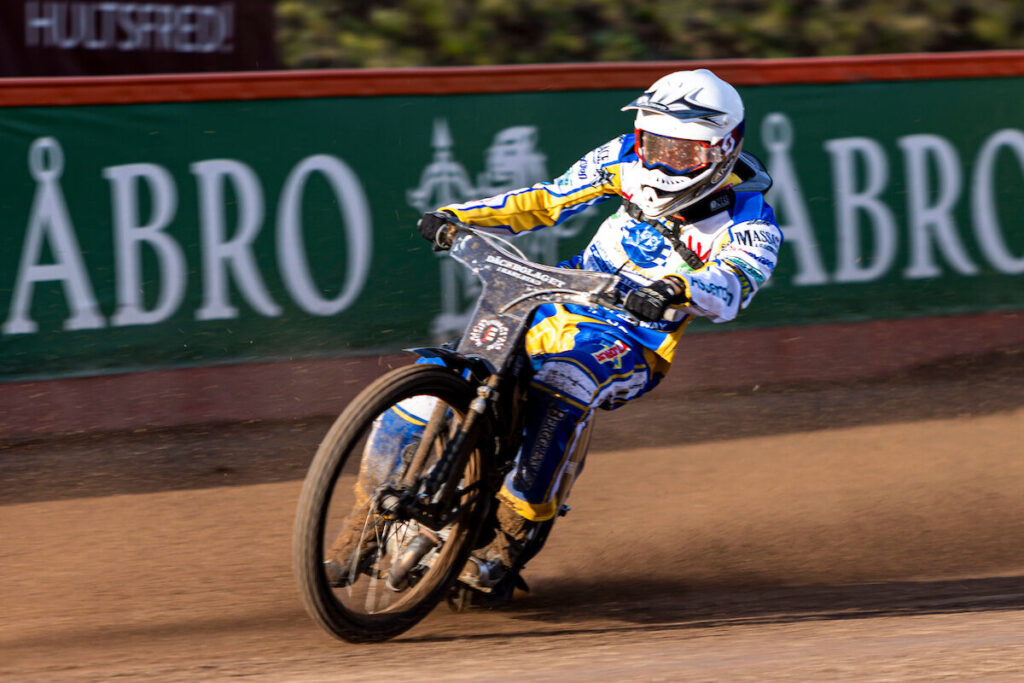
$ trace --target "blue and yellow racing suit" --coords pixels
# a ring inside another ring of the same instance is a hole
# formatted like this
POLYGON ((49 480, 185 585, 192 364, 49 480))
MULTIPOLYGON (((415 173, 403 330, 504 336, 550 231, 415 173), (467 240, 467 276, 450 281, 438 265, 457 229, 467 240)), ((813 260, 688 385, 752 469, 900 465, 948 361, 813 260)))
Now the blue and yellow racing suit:
POLYGON ((653 388, 669 369, 685 326, 696 315, 719 323, 733 319, 771 275, 783 237, 763 193, 771 184, 759 161, 744 153, 722 189, 683 210, 683 214, 666 219, 645 219, 630 202, 639 161, 634 149, 634 135, 627 133, 591 151, 559 178, 477 201, 440 207, 467 223, 498 232, 518 234, 558 224, 592 206, 616 198, 623 206, 605 220, 585 250, 558 265, 620 274, 623 290, 636 289, 668 275, 679 275, 688 286, 689 303, 677 308, 675 321, 643 323, 609 309, 546 304, 538 308, 524 341, 536 371, 532 381, 525 438, 517 467, 506 477, 500 496, 522 516, 535 521, 550 519, 559 511, 554 486, 560 479, 575 439, 580 437, 595 407, 613 409, 653 388))

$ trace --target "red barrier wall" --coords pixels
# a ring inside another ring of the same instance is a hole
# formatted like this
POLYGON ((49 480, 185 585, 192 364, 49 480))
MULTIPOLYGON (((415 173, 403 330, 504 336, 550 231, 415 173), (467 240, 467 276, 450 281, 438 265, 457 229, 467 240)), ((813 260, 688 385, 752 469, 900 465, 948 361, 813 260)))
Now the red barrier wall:
POLYGON ((330 70, 76 78, 0 79, 0 106, 103 104, 349 96, 480 93, 550 90, 586 90, 645 87, 665 73, 681 69, 709 67, 726 80, 740 86, 801 83, 833 83, 875 80, 891 81, 1024 75, 1024 50, 930 54, 884 55, 853 57, 754 60, 750 59, 674 62, 616 63, 401 69, 330 70))

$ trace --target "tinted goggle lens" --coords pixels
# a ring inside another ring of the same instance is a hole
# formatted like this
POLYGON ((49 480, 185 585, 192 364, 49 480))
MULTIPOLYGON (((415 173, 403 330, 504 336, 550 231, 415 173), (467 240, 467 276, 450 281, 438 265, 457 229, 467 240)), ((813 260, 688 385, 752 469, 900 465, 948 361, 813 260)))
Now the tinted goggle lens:
POLYGON ((720 150, 701 141, 680 139, 661 136, 645 131, 637 131, 638 149, 641 157, 647 167, 661 167, 677 174, 690 173, 701 169, 710 163, 719 160, 720 150))

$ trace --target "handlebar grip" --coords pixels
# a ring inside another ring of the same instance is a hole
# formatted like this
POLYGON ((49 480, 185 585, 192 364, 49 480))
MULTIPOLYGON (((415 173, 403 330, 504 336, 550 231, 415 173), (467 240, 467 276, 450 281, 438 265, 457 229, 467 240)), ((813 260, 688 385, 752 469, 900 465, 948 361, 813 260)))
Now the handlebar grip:
POLYGON ((676 322, 684 318, 689 314, 680 309, 669 307, 665 311, 662 317, 663 320, 669 322, 676 322))
POLYGON ((457 225, 449 223, 443 227, 440 228, 435 236, 435 244, 442 249, 450 249, 452 246, 457 233, 459 229, 457 225))

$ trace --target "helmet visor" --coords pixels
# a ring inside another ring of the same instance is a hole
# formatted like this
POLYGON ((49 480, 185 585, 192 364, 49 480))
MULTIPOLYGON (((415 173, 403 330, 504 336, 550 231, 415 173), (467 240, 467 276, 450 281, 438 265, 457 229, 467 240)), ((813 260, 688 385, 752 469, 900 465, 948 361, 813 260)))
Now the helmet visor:
POLYGON ((662 136, 643 130, 636 130, 636 150, 646 168, 661 170, 672 175, 687 175, 701 170, 710 164, 722 160, 722 150, 703 141, 683 139, 662 136))

